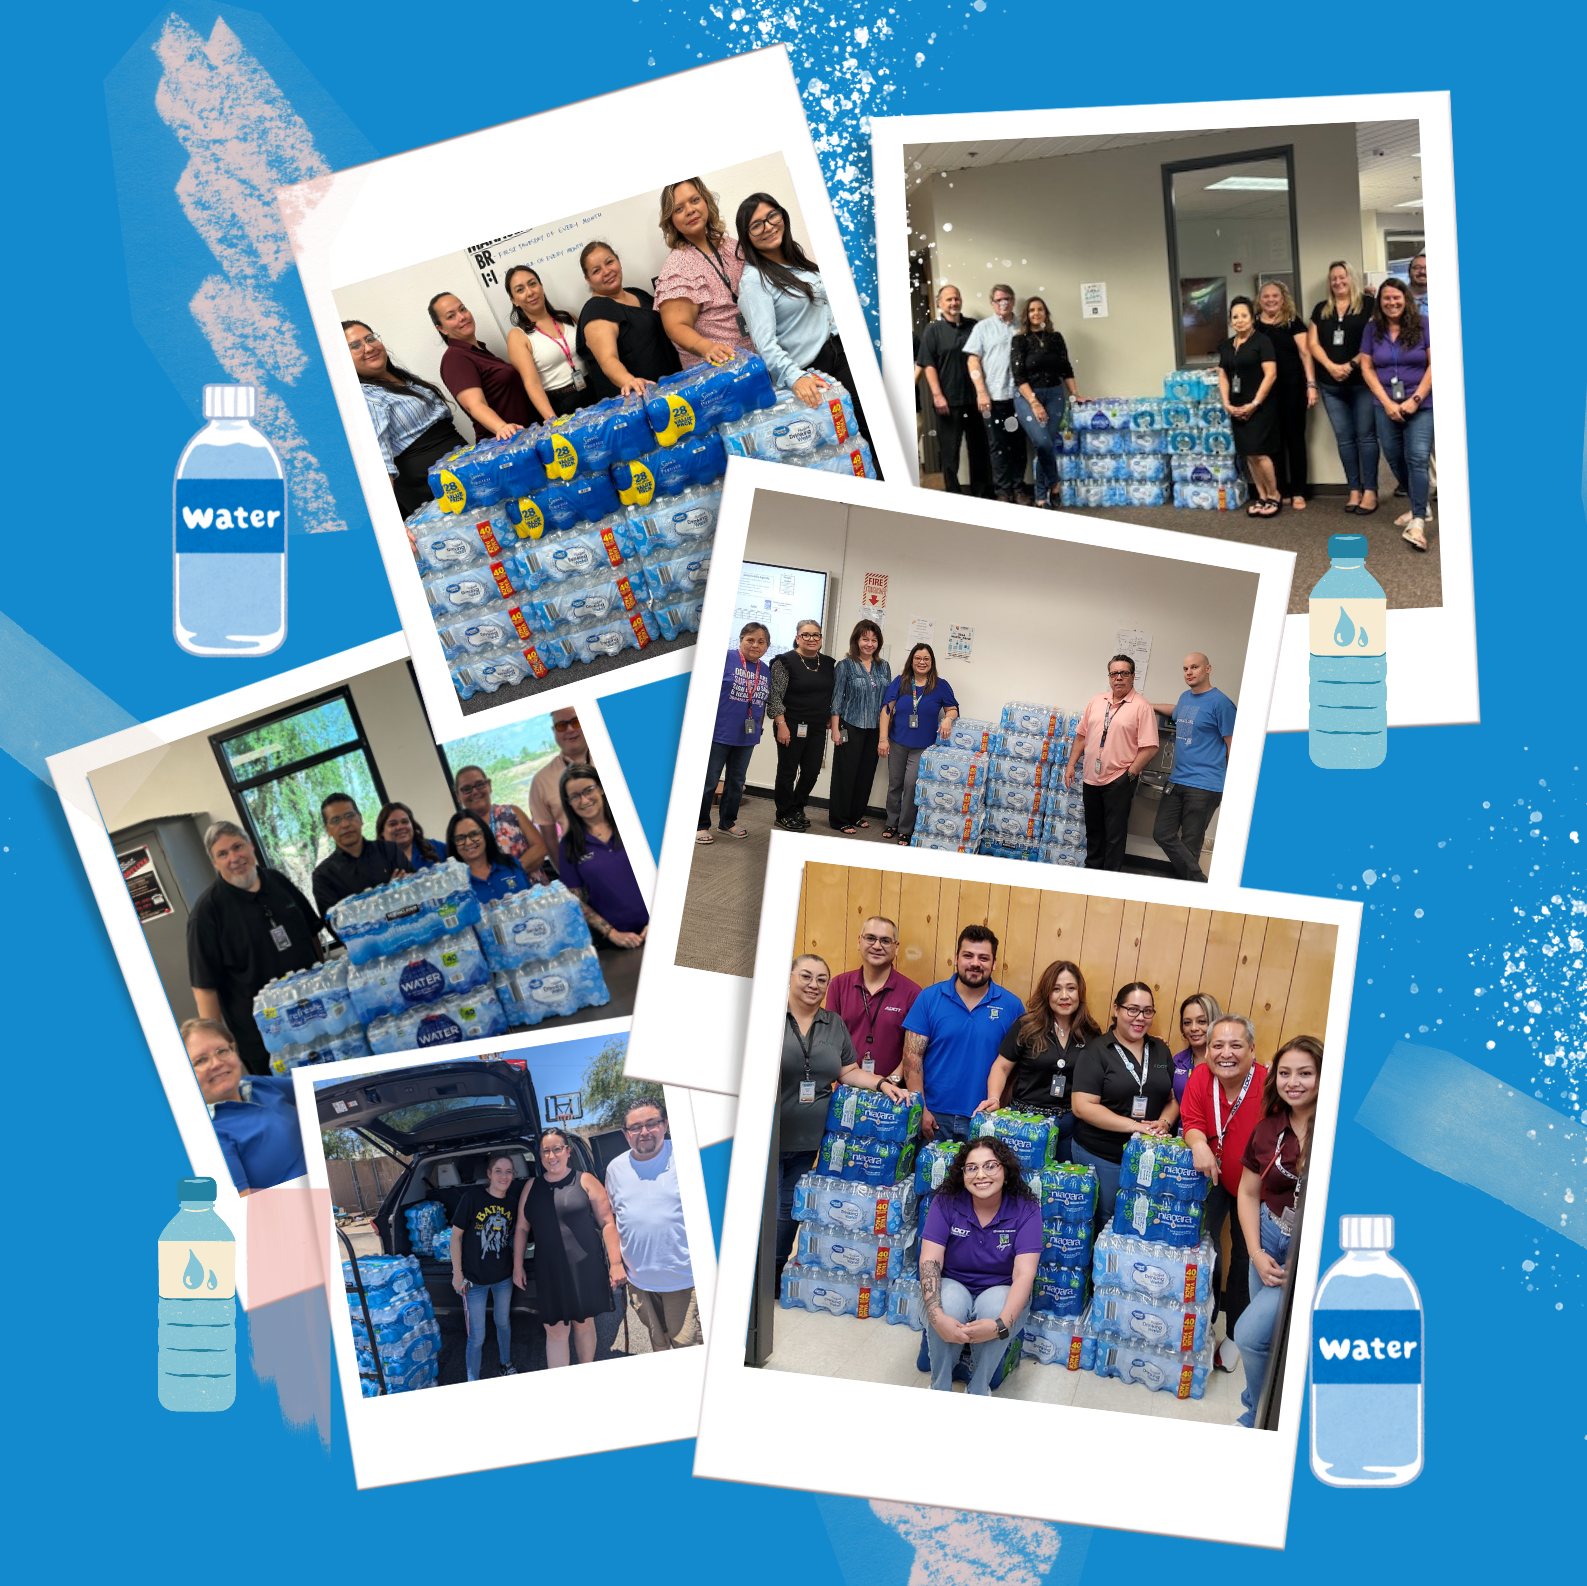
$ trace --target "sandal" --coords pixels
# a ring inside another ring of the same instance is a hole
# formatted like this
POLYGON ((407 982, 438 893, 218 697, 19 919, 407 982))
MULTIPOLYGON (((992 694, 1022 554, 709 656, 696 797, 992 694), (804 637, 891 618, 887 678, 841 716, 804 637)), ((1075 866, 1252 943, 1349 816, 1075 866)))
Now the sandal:
POLYGON ((869 829, 869 821, 862 818, 855 823, 856 827, 860 829, 869 829))
POLYGON ((912 837, 908 836, 900 836, 897 840, 897 845, 907 847, 912 845, 912 837))
POLYGON ((703 846, 713 844, 715 840, 709 830, 702 830, 697 832, 695 840, 697 845, 703 846))
POLYGON ((898 832, 896 827, 892 826, 888 826, 883 828, 881 835, 884 840, 895 840, 898 836, 898 832))
POLYGON ((1410 524, 1415 514, 1410 511, 1406 511, 1394 520, 1394 526, 1399 528, 1404 529, 1410 524))
POLYGON ((1273 518, 1279 515, 1281 505, 1279 501, 1269 498, 1264 498, 1256 504, 1257 510, 1252 515, 1259 518, 1268 519, 1273 518))
POLYGON ((858 831, 857 827, 850 825, 840 828, 843 835, 856 835, 858 831))
POLYGON ((741 839, 747 839, 749 835, 749 831, 740 825, 735 825, 734 827, 722 829, 724 834, 741 839))
POLYGON ((1247 508, 1247 517, 1255 518, 1266 515, 1261 510, 1265 503, 1265 499, 1257 497, 1251 499, 1247 508))
POLYGON ((1423 529, 1423 520, 1412 518, 1402 534, 1403 539, 1419 551, 1426 553, 1428 546, 1423 529))
POLYGON ((1291 506, 1293 510, 1305 510, 1308 504, 1307 499, 1303 496, 1297 496, 1291 497, 1291 506))

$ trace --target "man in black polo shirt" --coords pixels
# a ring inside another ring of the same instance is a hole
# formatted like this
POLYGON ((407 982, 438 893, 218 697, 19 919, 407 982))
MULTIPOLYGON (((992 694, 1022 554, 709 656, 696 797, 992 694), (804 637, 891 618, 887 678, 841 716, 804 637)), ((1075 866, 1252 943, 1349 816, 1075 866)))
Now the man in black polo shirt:
POLYGON ((199 1017, 219 1021, 230 1030, 249 1074, 269 1074, 269 1057, 252 1016, 253 996, 271 979, 312 966, 322 958, 317 939, 322 923, 313 906, 284 874, 258 864, 253 844, 241 828, 229 821, 214 822, 205 833, 205 847, 220 878, 198 898, 188 919, 187 938, 191 986, 199 1017))
POLYGON ((362 817, 356 802, 344 793, 334 792, 322 801, 321 816, 327 833, 336 845, 333 851, 315 867, 312 883, 315 901, 322 915, 328 918, 331 908, 342 899, 384 884, 395 875, 408 873, 409 866, 397 845, 383 840, 366 841, 362 834, 362 817))
POLYGON ((961 437, 968 449, 971 495, 989 498, 992 493, 990 456, 985 427, 981 420, 963 349, 976 320, 962 316, 962 295, 957 287, 947 283, 938 292, 939 319, 930 322, 920 336, 915 358, 917 382, 923 372, 932 399, 926 411, 936 428, 946 492, 960 493, 958 475, 961 437))

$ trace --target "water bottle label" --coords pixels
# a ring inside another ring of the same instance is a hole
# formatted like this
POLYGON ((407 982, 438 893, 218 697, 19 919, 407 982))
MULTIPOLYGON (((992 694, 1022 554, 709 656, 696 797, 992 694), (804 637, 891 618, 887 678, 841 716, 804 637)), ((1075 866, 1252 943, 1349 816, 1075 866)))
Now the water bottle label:
POLYGON ((819 443, 819 435, 814 425, 807 420, 799 420, 792 423, 775 427, 772 433, 774 450, 779 453, 797 452, 812 449, 819 443))
POLYGON ((285 554, 286 498, 284 481, 275 479, 178 479, 175 483, 175 551, 178 555, 217 553, 285 554))
POLYGON ((857 1274, 867 1263, 865 1253, 858 1249, 833 1243, 828 1246, 828 1255, 833 1264, 841 1269, 857 1274))
POLYGON ((491 562, 488 569, 502 597, 507 598, 516 593, 516 589, 501 562, 491 562))
POLYGON ((1373 597, 1312 598, 1309 603, 1309 629, 1310 653, 1315 656, 1383 656, 1386 652, 1386 599, 1373 597))
POLYGON ((515 944, 526 947, 538 946, 550 940, 553 932, 550 923, 541 917, 528 920, 515 922, 511 926, 510 933, 515 944))
POLYGON ((571 440, 564 434, 555 434, 551 437, 553 457, 546 470, 550 477, 566 481, 574 478, 578 470, 578 453, 571 440))
POLYGON ((649 631, 644 622, 642 615, 637 610, 629 614, 629 624, 633 631, 637 644, 640 649, 646 648, 651 641, 649 631))
POLYGON ((403 970, 399 982, 400 993, 408 1002, 429 1002, 439 995, 445 987, 445 978, 442 971, 426 960, 410 962, 403 970))
POLYGON ((664 397, 667 409, 667 423, 664 430, 657 438, 669 445, 693 431, 696 426, 696 416, 692 407, 684 398, 669 394, 664 397))
POLYGON ((546 529, 546 520, 542 511, 531 497, 525 496, 518 501, 519 520, 515 526, 518 537, 539 540, 546 529))
POLYGON ((235 1244, 229 1241, 204 1241, 188 1242, 161 1239, 157 1246, 159 1296, 164 1299, 227 1298, 234 1296, 235 1244))
POLYGON ((566 1000, 571 990, 569 980, 560 976, 546 976, 540 978, 532 984, 530 991, 531 1000, 543 1003, 558 1003, 566 1000))
POLYGON ((827 404, 834 427, 836 438, 840 442, 850 438, 851 432, 847 424, 845 413, 841 400, 833 398, 828 400, 827 404))
POLYGON ((460 480, 452 472, 443 469, 438 473, 443 493, 439 502, 442 512, 460 513, 466 504, 466 491, 460 480))
POLYGON ((1422 1352, 1423 1318, 1420 1310, 1344 1310, 1318 1309, 1312 1315, 1312 1379, 1314 1384, 1421 1384, 1423 1380, 1422 1352))
POLYGON ((443 1014, 433 1014, 424 1018, 416 1028, 416 1045, 421 1048, 442 1044, 456 1043, 462 1040, 462 1031, 454 1020, 443 1014))
POLYGON ((655 490, 655 477, 648 467, 639 462, 629 464, 629 474, 630 482, 628 488, 619 491, 619 499, 625 506, 648 505, 653 498, 655 490))
POLYGON ((446 585, 444 592, 445 599, 448 604, 460 607, 481 604, 487 599, 486 585, 476 579, 467 579, 446 585))
POLYGON ((434 562, 444 565, 448 563, 465 561, 473 553, 465 540, 455 536, 449 536, 442 539, 433 540, 428 543, 428 554, 434 562))

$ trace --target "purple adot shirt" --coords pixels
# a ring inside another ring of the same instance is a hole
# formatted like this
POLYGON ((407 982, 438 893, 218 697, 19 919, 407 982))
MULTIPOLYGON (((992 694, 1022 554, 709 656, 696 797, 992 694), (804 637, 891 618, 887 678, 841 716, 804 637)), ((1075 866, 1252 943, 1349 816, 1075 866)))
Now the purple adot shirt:
MULTIPOLYGON (((1361 353, 1371 358, 1380 383, 1387 392, 1390 388, 1390 381, 1397 376, 1402 381, 1407 398, 1413 393, 1427 373, 1430 349, 1430 325, 1424 317, 1421 326, 1421 335, 1416 348, 1404 349, 1398 341, 1379 334, 1375 325, 1369 321, 1362 334, 1361 353)), ((1426 398, 1419 406, 1424 410, 1433 408, 1434 393, 1430 385, 1426 398)))
POLYGON ((943 1276, 960 1282, 974 1295, 1011 1282, 1015 1257, 1021 1254, 1039 1254, 1042 1247, 1042 1224, 1038 1203, 1005 1193, 997 1213, 984 1228, 975 1213, 973 1197, 966 1191, 951 1197, 941 1193, 933 1198, 921 1238, 944 1246, 943 1276))
POLYGON ((726 653, 718 708, 713 733, 713 742, 737 745, 757 745, 763 730, 765 707, 770 685, 769 668, 765 662, 747 663, 736 646, 726 653), (753 732, 746 731, 746 718, 753 719, 753 732))

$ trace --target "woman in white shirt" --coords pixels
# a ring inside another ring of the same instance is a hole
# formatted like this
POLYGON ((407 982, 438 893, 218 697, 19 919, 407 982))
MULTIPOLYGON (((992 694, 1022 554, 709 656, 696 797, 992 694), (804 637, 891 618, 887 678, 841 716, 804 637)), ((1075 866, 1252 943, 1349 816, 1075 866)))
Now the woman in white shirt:
POLYGON ((548 421, 595 402, 576 349, 576 321, 571 314, 550 305, 537 272, 522 264, 509 270, 504 284, 513 306, 507 342, 507 357, 519 374, 531 402, 542 419, 548 421))

